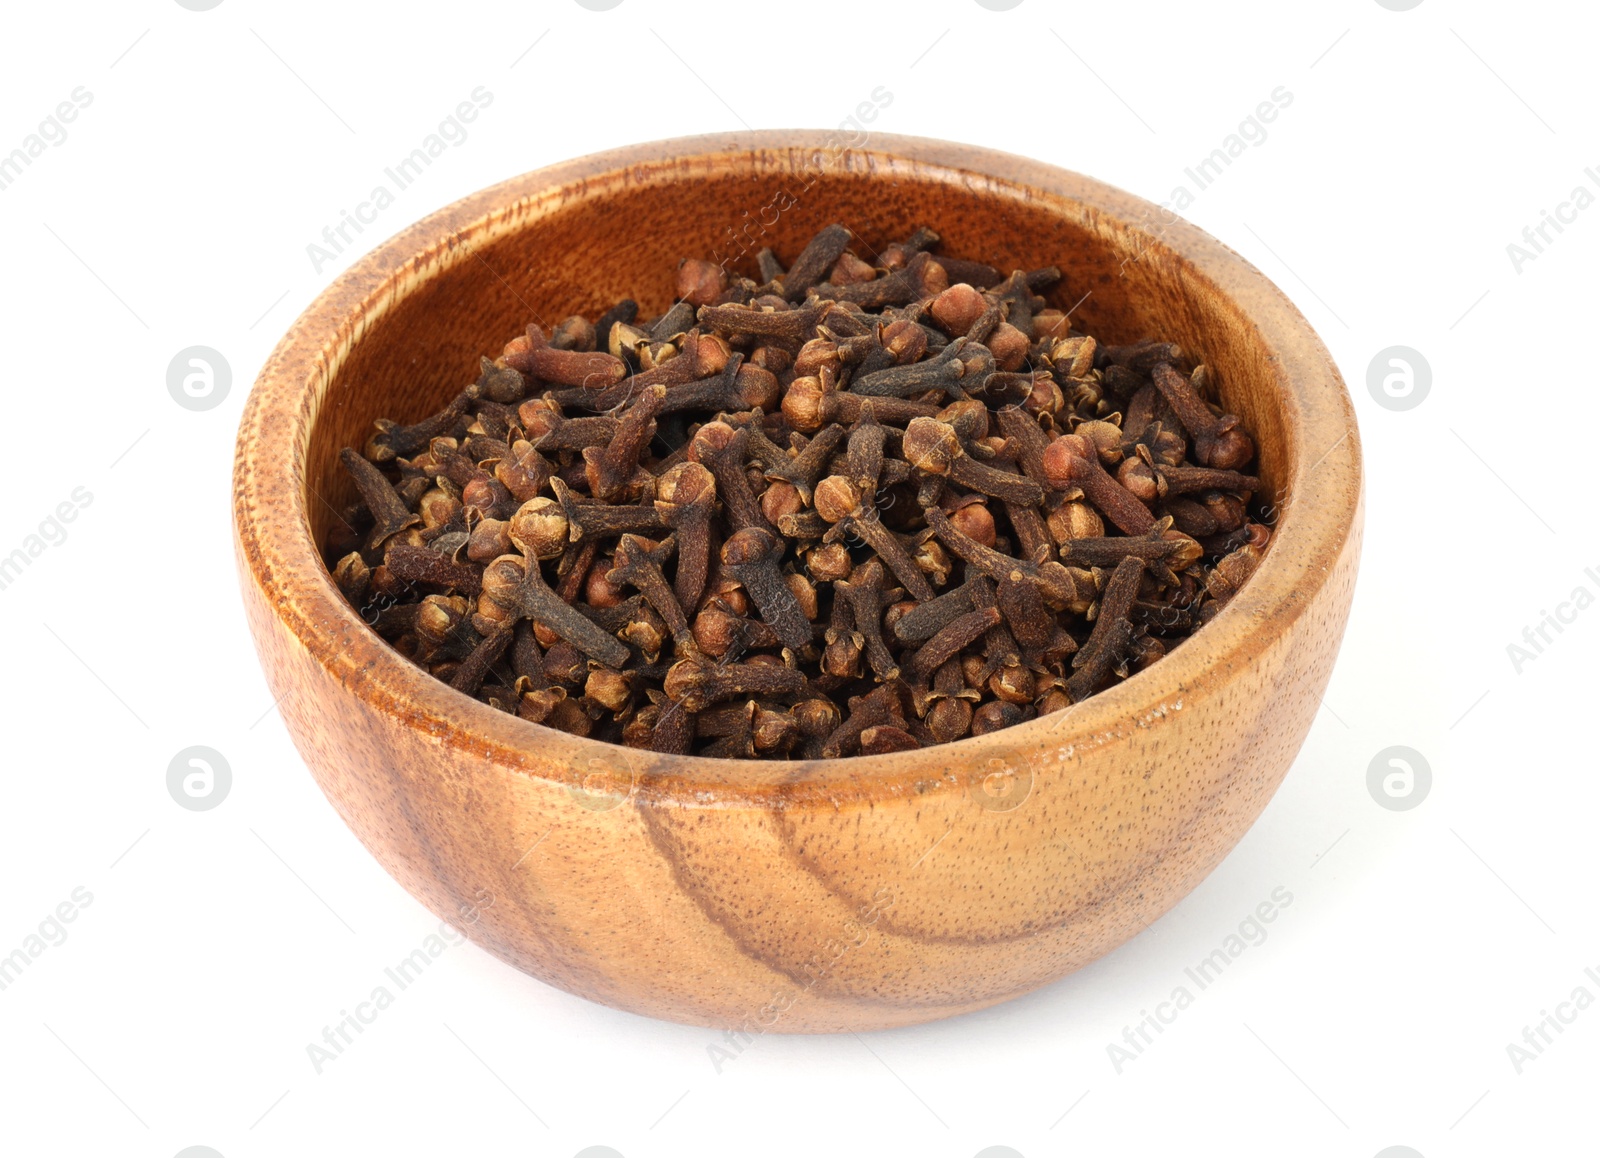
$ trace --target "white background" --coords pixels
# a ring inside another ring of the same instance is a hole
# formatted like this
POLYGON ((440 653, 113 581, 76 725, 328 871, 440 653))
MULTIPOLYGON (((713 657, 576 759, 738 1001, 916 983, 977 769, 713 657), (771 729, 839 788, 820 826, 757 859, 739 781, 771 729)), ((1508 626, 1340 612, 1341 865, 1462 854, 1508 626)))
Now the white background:
POLYGON ((18 947, 78 887, 94 900, 0 997, 0 1152, 168 1157, 202 1144, 225 1156, 471 1153, 568 1156, 602 1144, 623 1155, 1022 1154, 1372 1155, 1401 1144, 1424 1156, 1591 1153, 1600 1005, 1587 1009, 1519 1074, 1506 1048, 1581 985, 1600 1000, 1595 878, 1594 665, 1600 610, 1585 610, 1518 672, 1506 648, 1580 586, 1600 595, 1594 512, 1594 283, 1600 209, 1583 211, 1518 271, 1506 249, 1600 167, 1591 52, 1595 30, 1577 5, 1281 3, 978 6, 679 4, 633 0, 599 13, 570 2, 328 5, 229 0, 204 13, 164 0, 12 7, 0 67, 0 153, 15 147, 79 85, 94 98, 67 132, 2 192, 7 487, 0 508, 0 556, 19 546, 79 486, 93 501, 0 597, 5 639, 6 806, 0 814, 0 956, 18 947), (229 470, 237 418, 257 368, 294 316, 358 254, 428 212, 505 177, 597 149, 703 131, 838 124, 879 85, 893 95, 873 129, 980 143, 1079 170, 1160 202, 1279 85, 1293 103, 1184 213, 1282 285, 1326 340, 1349 382, 1364 436, 1369 526, 1355 606, 1323 711, 1278 795, 1232 856, 1175 911, 1119 951, 1050 988, 979 1015, 887 1034, 758 1040, 718 1073, 707 1056, 719 1033, 620 1014, 543 986, 470 945, 452 949, 320 1075, 305 1050, 437 925, 368 857, 315 788, 273 708, 241 616, 230 546, 229 470), (305 249, 479 85, 494 103, 351 249, 317 272, 305 249), (1255 945, 1120 1074, 1106 1050, 1280 886, 1294 898, 1255 945), (191 744, 215 747, 232 766, 232 793, 212 812, 180 809, 165 787, 168 761, 191 744), (191 413, 168 396, 165 371, 177 350, 199 343, 224 354, 234 382, 217 408, 191 413), (1381 808, 1366 788, 1369 761, 1391 744, 1415 748, 1432 768, 1432 791, 1410 811, 1381 808), (1368 362, 1397 343, 1432 366, 1432 392, 1410 411, 1381 407, 1367 389, 1368 362))

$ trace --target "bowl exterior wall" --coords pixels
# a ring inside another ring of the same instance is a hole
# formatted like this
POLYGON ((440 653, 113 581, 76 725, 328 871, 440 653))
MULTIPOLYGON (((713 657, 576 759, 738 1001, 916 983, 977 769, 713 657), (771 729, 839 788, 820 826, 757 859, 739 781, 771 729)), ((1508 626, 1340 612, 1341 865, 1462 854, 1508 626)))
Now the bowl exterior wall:
MULTIPOLYGON (((1262 439, 1264 476, 1283 519, 1260 570, 1215 621, 1149 670, 1069 710, 1011 729, 921 752, 817 763, 693 760, 598 744, 534 726, 457 695, 392 652, 337 595, 312 541, 342 496, 327 461, 338 446, 356 440, 374 413, 358 387, 398 391, 421 414, 460 387, 441 368, 482 347, 483 309, 448 279, 472 260, 531 295, 540 280, 508 262, 518 233, 598 196, 634 200, 595 253, 615 252, 652 201, 639 191, 733 169, 747 185, 726 208, 768 197, 770 174, 804 176, 822 135, 783 132, 686 139, 575 161, 486 190, 408 229, 340 278, 290 331, 262 372, 242 420, 234 484, 237 558, 247 616, 272 691, 298 751, 347 825, 403 887, 486 949, 541 980, 596 1001, 647 1015, 751 1033, 864 1030, 921 1022, 985 1007, 1040 987, 1110 952, 1166 912, 1216 866, 1260 814, 1304 741, 1334 663, 1353 595, 1363 519, 1358 435, 1338 372, 1302 317, 1256 270, 1198 230, 1131 196, 1046 165, 941 142, 886 137, 844 159, 839 196, 862 198, 858 180, 888 181, 895 214, 923 224, 919 189, 941 187, 994 208, 953 222, 964 256, 983 256, 985 232, 1050 219, 1064 236, 1094 241, 1078 280, 1093 292, 1082 314, 1137 339, 1141 308, 1172 318, 1180 340, 1220 366, 1224 399, 1262 439), (439 362, 403 377, 402 337, 439 362), (415 331, 422 317, 440 317, 458 351, 415 331)), ((827 213, 816 197, 784 218, 783 229, 815 228, 802 212, 827 213)), ((581 261, 561 277, 581 284, 581 261)))
POLYGON ((1025 745, 1000 742, 970 770, 958 750, 926 752, 903 791, 869 800, 787 795, 781 768, 760 804, 709 800, 704 807, 659 795, 649 759, 621 751, 609 765, 574 766, 569 756, 534 747, 512 764, 352 697, 282 624, 268 592, 243 575, 249 619, 271 688, 298 750, 344 821, 404 888, 479 944, 530 975, 590 999, 654 1017, 745 1031, 826 1032, 888 1028, 975 1010, 1030 991, 1097 959, 1144 929, 1194 888, 1238 842, 1266 805, 1301 746, 1329 677, 1353 590, 1360 536, 1353 534, 1310 607, 1255 665, 1177 694, 1150 713, 1097 736, 1034 734, 1025 745))

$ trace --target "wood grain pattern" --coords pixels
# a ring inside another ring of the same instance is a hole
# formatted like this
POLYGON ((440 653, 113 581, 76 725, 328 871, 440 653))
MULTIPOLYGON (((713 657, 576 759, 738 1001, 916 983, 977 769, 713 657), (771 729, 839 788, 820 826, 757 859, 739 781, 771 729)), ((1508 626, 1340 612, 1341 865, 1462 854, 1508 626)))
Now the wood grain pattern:
POLYGON ((628 148, 552 166, 473 195, 400 233, 339 278, 295 323, 262 370, 241 422, 235 472, 236 551, 248 620, 281 712, 305 761, 349 827, 407 890, 492 952, 546 982, 613 1006, 683 1022, 784 1032, 861 1030, 920 1022, 981 1008, 1039 987, 1103 955, 1151 923, 1205 878, 1261 812, 1303 741, 1340 645, 1356 572, 1363 510, 1359 439, 1341 376, 1307 322, 1264 276, 1213 238, 1131 195, 1047 165, 974 147, 888 135, 835 155, 822 132, 778 131, 696 137, 628 148), (508 716, 449 689, 392 652, 338 595, 315 550, 334 509, 354 497, 335 459, 378 415, 419 416, 436 408, 476 374, 477 359, 535 318, 546 323, 633 295, 647 314, 668 306, 678 257, 722 255, 747 272, 762 244, 791 257, 818 227, 838 219, 876 248, 927 223, 944 234, 943 251, 1009 268, 1058 264, 1067 274, 1051 300, 1103 340, 1172 337, 1216 368, 1227 407, 1241 414, 1262 447, 1261 472, 1284 512, 1264 564, 1216 620, 1154 667, 1064 713, 922 753, 786 764, 663 756, 583 740, 508 716))

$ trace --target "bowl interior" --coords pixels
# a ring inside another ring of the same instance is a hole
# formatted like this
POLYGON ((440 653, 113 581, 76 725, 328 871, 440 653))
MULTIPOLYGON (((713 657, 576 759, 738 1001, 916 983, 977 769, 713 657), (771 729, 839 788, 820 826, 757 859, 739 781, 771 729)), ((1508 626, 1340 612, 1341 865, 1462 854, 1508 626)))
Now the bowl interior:
POLYGON ((307 518, 316 544, 356 493, 338 462, 339 448, 362 445, 376 417, 412 422, 436 410, 476 376, 479 355, 493 356, 532 320, 549 329, 569 313, 594 317, 625 297, 636 299, 645 318, 673 304, 675 264, 684 256, 725 260, 730 269, 755 277, 755 253, 765 245, 789 262, 821 226, 842 221, 861 239, 856 252, 869 260, 887 244, 926 224, 942 234, 936 253, 984 261, 1006 272, 1055 264, 1065 276, 1048 295, 1051 306, 1070 311, 1076 327, 1113 344, 1147 338, 1173 339, 1215 371, 1224 405, 1241 416, 1259 444, 1265 500, 1277 502, 1299 453, 1276 358, 1239 296, 1223 292, 1163 239, 1170 227, 1194 237, 1192 227, 1165 220, 1160 209, 1129 197, 1130 214, 1113 216, 1089 205, 996 178, 954 173, 937 165, 873 164, 871 153, 852 153, 847 164, 814 161, 780 168, 681 163, 648 170, 628 168, 546 192, 458 229, 450 237, 419 238, 418 276, 391 281, 392 295, 355 325, 342 327, 327 388, 311 417, 305 469, 307 518))

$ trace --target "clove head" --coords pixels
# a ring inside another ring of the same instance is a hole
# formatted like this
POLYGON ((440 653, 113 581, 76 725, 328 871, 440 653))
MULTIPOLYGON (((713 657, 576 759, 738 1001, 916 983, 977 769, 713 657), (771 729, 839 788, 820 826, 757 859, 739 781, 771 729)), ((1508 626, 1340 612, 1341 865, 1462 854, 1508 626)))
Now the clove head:
POLYGON ((821 480, 816 486, 813 496, 813 506, 819 516, 827 522, 836 523, 852 515, 860 507, 861 495, 853 481, 841 475, 833 475, 821 480))
POLYGON ((903 453, 905 460, 915 468, 936 475, 947 475, 957 460, 964 454, 958 434, 953 427, 934 418, 918 417, 911 420, 906 429, 903 440, 903 453))
POLYGON ((715 501, 715 480, 710 470, 699 462, 690 461, 673 466, 661 476, 656 487, 655 507, 666 526, 673 527, 708 515, 715 501))
POLYGON ((1057 489, 1066 490, 1077 485, 1092 472, 1091 456, 1098 457, 1091 443, 1076 435, 1065 435, 1054 440, 1045 448, 1042 458, 1043 471, 1048 482, 1057 489))
POLYGON ((727 274, 721 264, 699 259, 687 259, 679 263, 676 288, 679 299, 695 307, 714 304, 727 287, 727 274))
POLYGON ((562 507, 554 499, 539 497, 525 502, 510 519, 508 532, 511 543, 528 557, 540 560, 549 560, 559 558, 568 545, 569 524, 562 507))

